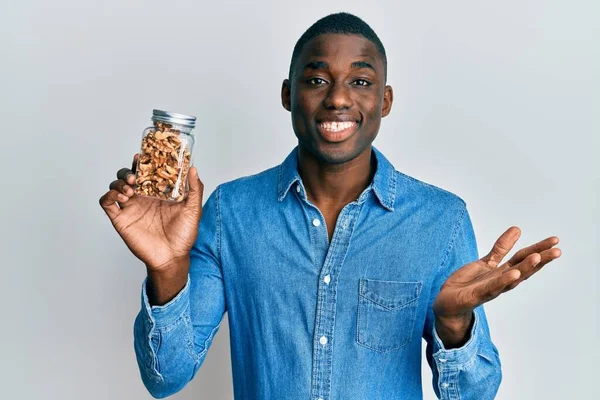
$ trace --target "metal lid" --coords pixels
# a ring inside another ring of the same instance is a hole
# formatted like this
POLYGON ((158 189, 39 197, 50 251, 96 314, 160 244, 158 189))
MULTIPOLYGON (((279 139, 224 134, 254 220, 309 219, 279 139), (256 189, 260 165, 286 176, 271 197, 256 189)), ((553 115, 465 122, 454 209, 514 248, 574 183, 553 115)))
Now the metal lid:
POLYGON ((174 124, 186 126, 194 129, 195 125, 196 117, 162 110, 154 109, 152 117, 152 121, 157 121, 164 122, 170 124, 174 124))

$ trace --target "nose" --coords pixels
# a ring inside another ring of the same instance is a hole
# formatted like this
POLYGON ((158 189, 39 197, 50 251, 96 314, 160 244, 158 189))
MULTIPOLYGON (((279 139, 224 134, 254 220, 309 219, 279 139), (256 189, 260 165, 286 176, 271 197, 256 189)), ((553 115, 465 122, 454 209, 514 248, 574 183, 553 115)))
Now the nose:
POLYGON ((328 109, 333 109, 337 110, 350 108, 353 103, 349 91, 343 81, 338 83, 334 82, 330 87, 328 91, 326 96, 323 101, 323 106, 328 109))

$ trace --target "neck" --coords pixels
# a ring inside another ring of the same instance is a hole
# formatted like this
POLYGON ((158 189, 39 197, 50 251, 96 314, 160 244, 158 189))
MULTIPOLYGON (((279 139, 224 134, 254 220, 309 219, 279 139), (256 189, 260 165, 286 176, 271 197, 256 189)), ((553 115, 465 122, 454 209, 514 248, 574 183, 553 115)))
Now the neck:
POLYGON ((299 145, 298 150, 298 165, 299 173, 303 181, 309 200, 316 205, 332 206, 340 208, 357 199, 358 197, 371 182, 376 168, 371 159, 372 152, 371 145, 357 157, 342 164, 330 164, 318 159, 311 153, 299 145))

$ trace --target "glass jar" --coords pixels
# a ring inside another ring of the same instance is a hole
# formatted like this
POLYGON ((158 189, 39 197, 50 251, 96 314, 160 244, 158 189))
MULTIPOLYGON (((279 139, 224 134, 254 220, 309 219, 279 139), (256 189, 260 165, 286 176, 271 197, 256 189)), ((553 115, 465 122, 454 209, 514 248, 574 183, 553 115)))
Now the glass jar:
POLYGON ((154 109, 152 117, 153 126, 144 129, 142 136, 141 150, 136 169, 135 191, 137 195, 156 198, 169 201, 180 202, 186 197, 189 189, 187 178, 188 172, 192 162, 191 158, 194 142, 193 130, 195 126, 196 117, 154 109))

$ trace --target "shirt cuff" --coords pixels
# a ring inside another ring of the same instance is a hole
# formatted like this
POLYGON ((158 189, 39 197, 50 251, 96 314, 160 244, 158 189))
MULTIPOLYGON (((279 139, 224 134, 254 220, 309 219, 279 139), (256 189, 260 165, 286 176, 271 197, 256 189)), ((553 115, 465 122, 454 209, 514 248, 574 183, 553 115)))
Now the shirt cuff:
POLYGON ((169 326, 178 321, 189 308, 189 295, 190 277, 188 273, 187 283, 182 290, 171 300, 167 303, 163 305, 157 305, 151 306, 148 299, 146 287, 148 278, 146 277, 142 285, 142 309, 148 322, 158 329, 169 326))
POLYGON ((444 366, 448 368, 457 368, 471 360, 477 353, 479 346, 479 319, 478 312, 474 310, 473 315, 474 320, 468 341, 461 348, 445 349, 442 341, 439 337, 434 322, 433 331, 434 342, 433 353, 433 357, 439 367, 444 366))

